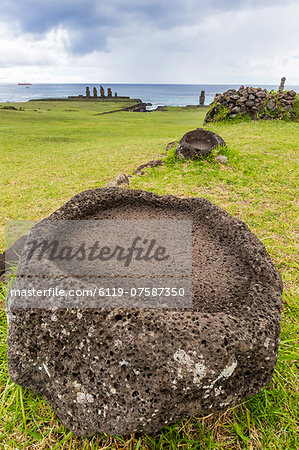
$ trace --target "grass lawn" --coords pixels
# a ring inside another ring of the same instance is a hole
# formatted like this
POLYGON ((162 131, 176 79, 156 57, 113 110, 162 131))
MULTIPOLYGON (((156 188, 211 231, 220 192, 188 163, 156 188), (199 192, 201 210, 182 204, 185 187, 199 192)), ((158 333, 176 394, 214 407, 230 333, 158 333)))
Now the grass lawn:
MULTIPOLYGON (((130 187, 148 190, 160 194, 170 194, 186 197, 206 197, 246 223, 265 245, 284 281, 281 346, 273 380, 261 393, 220 414, 189 419, 165 428, 155 436, 131 436, 113 437, 98 435, 89 440, 76 437, 63 427, 48 405, 30 391, 18 387, 8 378, 6 366, 6 315, 2 308, 0 320, 0 448, 9 449, 63 449, 178 449, 298 449, 297 428, 298 408, 296 354, 296 345, 298 321, 298 296, 296 301, 296 285, 298 274, 296 243, 298 227, 296 211, 298 196, 298 123, 272 121, 210 124, 208 128, 220 134, 227 141, 228 149, 220 151, 230 159, 228 166, 219 166, 213 160, 193 162, 176 162, 170 150, 164 166, 147 170, 145 175, 132 177, 130 187)), ((202 125, 206 109, 169 108, 165 111, 149 113, 119 112, 107 115, 97 115, 108 110, 121 108, 120 103, 31 102, 12 106, 23 107, 25 111, 0 110, 0 133, 1 183, 0 200, 2 221, 1 225, 0 246, 4 249, 4 219, 39 219, 47 216, 75 194, 83 190, 103 186, 118 174, 124 172, 129 174, 139 165, 164 152, 167 143, 180 139, 185 132, 202 125)))

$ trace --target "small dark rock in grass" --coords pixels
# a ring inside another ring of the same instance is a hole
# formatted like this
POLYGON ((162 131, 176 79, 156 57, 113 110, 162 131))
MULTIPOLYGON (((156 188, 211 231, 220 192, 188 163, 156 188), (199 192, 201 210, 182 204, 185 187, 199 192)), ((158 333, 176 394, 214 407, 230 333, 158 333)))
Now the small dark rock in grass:
POLYGON ((125 174, 119 174, 115 179, 109 182, 106 186, 107 187, 117 187, 121 185, 129 185, 129 179, 127 175, 125 174))
POLYGON ((12 110, 17 111, 18 109, 16 107, 12 106, 4 106, 0 108, 0 109, 7 110, 12 110))
POLYGON ((133 171, 133 174, 139 175, 143 175, 144 174, 143 169, 148 167, 152 168, 154 167, 158 167, 163 165, 163 161, 159 159, 160 160, 152 160, 147 163, 140 165, 137 169, 133 171))
POLYGON ((153 111, 166 111, 167 108, 164 106, 159 106, 153 111))
POLYGON ((149 192, 114 188, 103 188, 81 192, 50 216, 50 220, 106 219, 123 220, 171 219, 192 220, 192 306, 185 309, 133 308, 98 308, 62 308, 54 310, 42 308, 13 308, 8 311, 8 367, 10 376, 16 383, 44 396, 65 426, 78 435, 88 437, 99 431, 115 435, 131 433, 153 433, 168 425, 190 415, 202 416, 229 408, 239 403, 241 399, 258 393, 271 380, 277 357, 279 342, 282 282, 264 246, 246 225, 206 199, 198 198, 183 199, 172 196, 159 196, 149 192))
POLYGON ((190 159, 195 160, 199 158, 208 156, 214 148, 226 146, 225 141, 217 134, 211 131, 206 130, 202 128, 198 128, 186 133, 180 141, 176 149, 175 153, 178 158, 185 159, 190 159))

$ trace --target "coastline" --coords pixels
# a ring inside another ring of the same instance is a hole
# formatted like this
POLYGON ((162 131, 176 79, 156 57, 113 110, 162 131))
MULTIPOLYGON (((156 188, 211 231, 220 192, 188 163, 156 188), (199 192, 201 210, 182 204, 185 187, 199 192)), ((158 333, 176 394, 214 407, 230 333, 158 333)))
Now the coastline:
MULTIPOLYGON (((141 99, 146 103, 152 103, 154 108, 162 105, 169 106, 180 106, 195 105, 199 104, 199 97, 202 90, 205 90, 205 104, 208 105, 213 101, 216 93, 220 93, 232 88, 239 88, 240 84, 146 84, 110 84, 106 83, 102 86, 106 89, 110 86, 113 91, 117 91, 119 96, 128 96, 134 99, 141 99)), ((85 92, 85 87, 89 86, 91 90, 93 86, 99 86, 99 83, 55 84, 33 84, 28 90, 23 86, 19 86, 16 84, 0 84, 0 103, 21 102, 43 98, 66 98, 69 96, 77 96, 85 92)), ((268 91, 272 89, 277 90, 279 85, 267 85, 262 83, 259 85, 251 85, 254 87, 261 87, 267 89, 268 91)), ((285 89, 299 91, 299 86, 286 85, 285 89)))

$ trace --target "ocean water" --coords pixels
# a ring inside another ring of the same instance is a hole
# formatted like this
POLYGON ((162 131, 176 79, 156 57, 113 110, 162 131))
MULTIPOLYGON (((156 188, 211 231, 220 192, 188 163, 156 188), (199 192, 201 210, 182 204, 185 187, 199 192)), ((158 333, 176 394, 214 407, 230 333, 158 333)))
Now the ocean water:
MULTIPOLYGON (((147 103, 152 103, 153 107, 161 105, 174 106, 182 106, 199 104, 199 96, 201 91, 204 90, 206 94, 205 104, 207 105, 212 102, 216 93, 221 93, 231 88, 239 89, 240 85, 230 85, 220 84, 216 85, 208 84, 143 84, 102 84, 106 91, 108 87, 112 87, 113 95, 116 90, 119 96, 128 96, 132 98, 138 98, 147 103)), ((94 86, 96 86, 99 93, 99 85, 91 84, 33 84, 28 88, 14 84, 0 84, 0 102, 24 102, 31 99, 56 97, 65 98, 71 95, 85 95, 85 87, 89 85, 91 93, 94 86)), ((277 90, 279 85, 264 85, 253 85, 256 87, 261 87, 269 90, 273 89, 277 90)), ((299 86, 291 86, 286 85, 286 90, 294 89, 297 93, 299 90, 299 86)))

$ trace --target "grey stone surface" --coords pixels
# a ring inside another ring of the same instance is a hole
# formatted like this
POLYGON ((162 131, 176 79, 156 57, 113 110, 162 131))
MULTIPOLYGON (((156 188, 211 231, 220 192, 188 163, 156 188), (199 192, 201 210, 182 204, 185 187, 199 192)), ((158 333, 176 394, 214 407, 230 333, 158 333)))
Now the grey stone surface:
POLYGON ((182 199, 171 196, 159 196, 148 192, 114 188, 102 188, 80 193, 51 215, 49 220, 98 219, 193 219, 193 307, 185 310, 133 309, 59 309, 54 311, 41 309, 15 310, 9 312, 8 341, 8 367, 11 378, 17 383, 45 397, 65 426, 79 436, 90 436, 99 431, 117 435, 132 432, 155 432, 166 425, 192 415, 205 415, 231 407, 243 398, 257 393, 271 380, 277 357, 279 341, 282 284, 281 279, 263 245, 247 226, 207 200, 199 198, 182 199))
POLYGON ((215 161, 219 164, 227 164, 228 162, 228 158, 226 156, 222 155, 218 155, 217 157, 216 155, 215 161))
POLYGON ((275 105, 274 101, 273 100, 269 100, 267 103, 267 108, 271 110, 274 109, 275 105))
POLYGON ((183 159, 191 159, 195 160, 201 157, 204 157, 209 155, 213 149, 226 145, 225 141, 217 134, 211 131, 200 128, 196 129, 186 133, 180 141, 176 149, 176 157, 183 159))
POLYGON ((236 107, 232 108, 231 113, 234 114, 238 114, 240 112, 240 108, 238 106, 234 106, 236 107))
POLYGON ((125 185, 129 185, 129 179, 127 175, 125 174, 119 174, 115 179, 109 182, 106 186, 107 187, 116 187, 125 184, 125 185))
POLYGON ((244 96, 243 98, 243 96, 238 99, 238 103, 245 103, 247 100, 248 99, 244 96))

